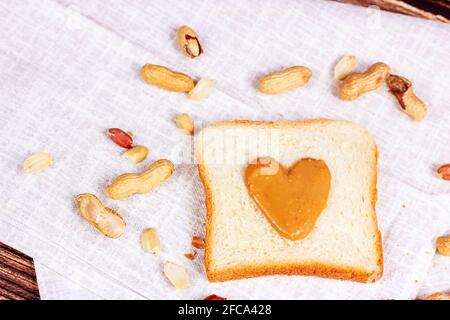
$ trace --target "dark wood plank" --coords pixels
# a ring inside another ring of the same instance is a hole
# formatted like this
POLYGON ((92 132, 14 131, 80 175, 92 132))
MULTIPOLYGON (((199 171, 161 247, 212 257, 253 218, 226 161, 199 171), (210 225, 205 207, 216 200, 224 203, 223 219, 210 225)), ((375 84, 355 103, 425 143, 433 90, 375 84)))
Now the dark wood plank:
POLYGON ((6 289, 0 287, 0 299, 5 300, 25 300, 22 297, 6 289))
POLYGON ((380 7, 381 9, 404 14, 424 18, 426 19, 440 21, 446 23, 450 23, 450 0, 406 0, 402 1, 398 0, 334 0, 340 2, 367 7, 373 5, 380 7))
POLYGON ((1 290, 6 291, 4 292, 13 295, 15 299, 24 300, 39 300, 39 294, 37 294, 35 290, 30 291, 17 285, 17 283, 8 281, 1 278, 0 279, 0 296, 1 294, 1 290))
POLYGON ((40 300, 39 292, 34 265, 32 258, 4 244, 0 243, 0 300, 40 300))
POLYGON ((0 263, 8 265, 8 266, 26 274, 32 277, 34 277, 35 273, 34 267, 31 265, 25 265, 21 263, 16 260, 12 259, 8 256, 2 255, 2 251, 0 249, 0 263))
POLYGON ((22 264, 34 269, 34 264, 32 258, 31 258, 17 250, 4 244, 0 242, 0 255, 4 256, 13 261, 15 261, 22 264))

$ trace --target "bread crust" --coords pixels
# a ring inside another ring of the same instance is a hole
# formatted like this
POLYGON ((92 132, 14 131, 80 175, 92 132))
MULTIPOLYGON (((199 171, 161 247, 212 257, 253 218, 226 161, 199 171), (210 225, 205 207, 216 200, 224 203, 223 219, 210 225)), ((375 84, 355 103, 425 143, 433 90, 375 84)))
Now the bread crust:
MULTIPOLYGON (((212 224, 212 216, 214 212, 214 202, 212 198, 211 186, 206 173, 206 169, 197 153, 199 175, 204 187, 207 212, 206 219, 206 233, 205 264, 207 277, 210 282, 220 282, 230 280, 272 275, 293 275, 316 276, 341 280, 348 280, 360 282, 375 282, 381 278, 383 273, 383 261, 382 238, 378 225, 375 209, 375 205, 377 200, 377 173, 378 149, 374 140, 374 165, 375 169, 372 177, 371 192, 371 196, 372 209, 371 216, 375 230, 376 237, 375 242, 377 258, 377 268, 372 272, 342 265, 335 265, 320 263, 298 263, 268 264, 241 266, 218 270, 214 270, 211 257, 212 247, 212 236, 214 232, 214 227, 212 224)), ((275 128, 294 127, 312 124, 335 122, 346 122, 353 125, 358 125, 350 121, 325 119, 324 118, 298 121, 285 121, 275 122, 263 121, 241 120, 222 121, 214 124, 209 127, 215 127, 236 125, 243 126, 267 126, 275 128)), ((368 131, 366 132, 372 137, 368 131)))

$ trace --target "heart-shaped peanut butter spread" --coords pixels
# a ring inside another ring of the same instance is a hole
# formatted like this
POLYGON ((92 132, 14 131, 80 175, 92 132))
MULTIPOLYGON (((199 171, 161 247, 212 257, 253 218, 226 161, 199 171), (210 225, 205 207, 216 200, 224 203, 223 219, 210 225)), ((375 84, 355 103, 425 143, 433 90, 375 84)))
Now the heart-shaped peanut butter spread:
POLYGON ((307 158, 301 159, 288 169, 285 168, 271 157, 257 158, 257 160, 247 166, 244 178, 249 194, 271 224, 280 235, 291 240, 296 240, 304 238, 311 232, 318 218, 327 205, 330 186, 331 176, 328 167, 324 161, 307 158))

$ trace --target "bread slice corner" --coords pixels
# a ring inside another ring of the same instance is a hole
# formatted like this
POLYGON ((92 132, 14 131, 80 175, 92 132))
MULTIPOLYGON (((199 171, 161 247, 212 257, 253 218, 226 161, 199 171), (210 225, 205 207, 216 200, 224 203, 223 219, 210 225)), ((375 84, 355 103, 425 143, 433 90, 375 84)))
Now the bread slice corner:
POLYGON ((208 281, 215 282, 270 275, 305 275, 363 282, 374 282, 381 278, 383 271, 383 259, 381 233, 378 228, 375 207, 377 196, 376 186, 377 174, 377 146, 372 136, 363 126, 347 121, 318 119, 316 120, 277 122, 262 122, 242 120, 221 122, 205 128, 199 133, 196 143, 196 152, 199 174, 205 190, 207 212, 206 223, 207 231, 206 240, 205 263, 208 281), (281 237, 271 226, 249 196, 243 181, 243 172, 249 160, 261 156, 272 156, 287 168, 298 159, 308 157, 324 160, 330 168, 332 180, 328 203, 318 220, 313 231, 304 239, 292 241, 281 237))

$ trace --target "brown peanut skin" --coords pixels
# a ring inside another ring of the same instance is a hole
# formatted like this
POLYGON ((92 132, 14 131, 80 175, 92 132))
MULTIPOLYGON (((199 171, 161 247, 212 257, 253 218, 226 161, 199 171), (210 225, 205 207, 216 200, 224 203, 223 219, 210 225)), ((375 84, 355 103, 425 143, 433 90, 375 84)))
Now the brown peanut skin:
POLYGON ((166 90, 177 92, 187 92, 191 91, 194 87, 194 82, 192 78, 186 74, 173 71, 163 66, 155 65, 151 64, 147 64, 142 67, 141 71, 141 75, 144 81, 151 85, 153 85, 166 90))
POLYGON ((344 80, 339 84, 338 89, 338 93, 339 97, 343 100, 351 101, 356 99, 365 93, 377 89, 384 83, 386 78, 391 72, 390 67, 384 63, 379 62, 372 65, 366 72, 362 73, 353 73, 344 78, 344 80))
POLYGON ((258 87, 259 91, 265 94, 272 95, 283 93, 287 91, 301 87, 307 84, 312 75, 312 71, 308 68, 303 66, 294 66, 289 68, 267 74, 259 80, 258 87))
POLYGON ((450 164, 445 164, 441 166, 437 169, 437 172, 436 172, 439 177, 444 180, 450 181, 450 164))
POLYGON ((427 107, 423 101, 419 98, 418 98, 414 92, 412 82, 409 80, 401 76, 391 74, 387 77, 386 82, 392 94, 396 99, 401 108, 412 120, 416 121, 420 121, 424 119, 427 113, 427 107))

